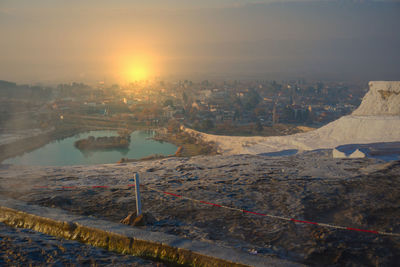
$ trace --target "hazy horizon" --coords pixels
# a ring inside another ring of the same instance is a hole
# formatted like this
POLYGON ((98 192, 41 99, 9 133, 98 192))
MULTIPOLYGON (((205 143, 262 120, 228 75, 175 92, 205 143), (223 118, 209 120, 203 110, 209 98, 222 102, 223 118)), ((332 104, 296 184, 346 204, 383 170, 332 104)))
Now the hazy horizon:
POLYGON ((319 79, 360 80, 389 80, 400 79, 400 33, 400 5, 399 1, 259 1, 253 0, 189 1, 129 1, 123 0, 111 1, 51 1, 47 0, 31 1, 5 1, 0 2, 0 79, 24 83, 53 83, 73 81, 91 83, 102 81, 122 83, 137 79, 164 78, 173 77, 236 78, 247 77, 275 79, 300 77, 319 79))

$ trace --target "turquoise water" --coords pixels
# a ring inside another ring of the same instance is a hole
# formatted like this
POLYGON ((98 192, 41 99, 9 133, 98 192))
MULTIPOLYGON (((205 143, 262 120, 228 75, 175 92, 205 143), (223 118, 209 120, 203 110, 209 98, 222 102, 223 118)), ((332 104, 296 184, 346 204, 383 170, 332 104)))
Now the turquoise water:
POLYGON ((155 131, 136 131, 131 134, 131 140, 129 148, 123 149, 99 150, 87 152, 82 152, 78 149, 74 147, 74 141, 92 136, 98 137, 103 136, 118 136, 117 132, 113 131, 92 131, 61 140, 55 141, 35 150, 16 157, 5 160, 3 163, 7 164, 24 165, 56 166, 75 165, 88 165, 95 164, 114 163, 118 161, 122 158, 139 159, 154 154, 170 155, 175 153, 178 148, 174 145, 169 143, 156 141, 148 138, 154 137, 155 131))

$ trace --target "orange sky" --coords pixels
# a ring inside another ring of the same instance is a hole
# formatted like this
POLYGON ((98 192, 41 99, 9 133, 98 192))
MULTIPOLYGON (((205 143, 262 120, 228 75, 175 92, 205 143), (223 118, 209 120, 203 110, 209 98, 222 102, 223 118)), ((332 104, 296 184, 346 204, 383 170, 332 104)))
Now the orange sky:
POLYGON ((391 3, 348 3, 329 1, 270 3, 277 1, 225 0, 216 1, 172 0, 151 0, 147 1, 123 0, 108 1, 104 0, 61 1, 43 0, 1 0, 0 5, 0 79, 21 82, 40 82, 51 83, 77 81, 94 83, 100 81, 124 83, 132 80, 174 76, 190 78, 194 76, 205 78, 227 75, 232 78, 244 76, 274 78, 284 73, 287 77, 314 75, 335 75, 339 77, 368 77, 372 79, 386 79, 398 77, 400 68, 400 38, 398 32, 400 25, 400 5, 391 3))

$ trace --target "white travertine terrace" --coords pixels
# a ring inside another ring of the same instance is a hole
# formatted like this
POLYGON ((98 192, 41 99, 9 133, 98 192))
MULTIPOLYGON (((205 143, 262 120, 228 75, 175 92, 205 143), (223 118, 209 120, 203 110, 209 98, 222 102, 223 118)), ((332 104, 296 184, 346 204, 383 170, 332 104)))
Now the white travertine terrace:
MULTIPOLYGON (((286 136, 260 137, 243 137, 221 136, 199 133, 205 141, 214 141, 219 147, 220 152, 224 154, 256 154, 281 151, 283 150, 296 149, 300 151, 330 148, 334 148, 340 145, 383 142, 400 142, 400 81, 373 81, 369 83, 370 89, 363 99, 361 105, 350 115, 341 117, 341 118, 313 131, 286 136)), ((189 132, 199 132, 189 129, 185 130, 189 132)))
POLYGON ((368 83, 370 89, 364 97, 360 105, 351 115, 367 115, 365 116, 374 115, 400 115, 400 81, 386 82, 388 81, 372 81, 368 83))

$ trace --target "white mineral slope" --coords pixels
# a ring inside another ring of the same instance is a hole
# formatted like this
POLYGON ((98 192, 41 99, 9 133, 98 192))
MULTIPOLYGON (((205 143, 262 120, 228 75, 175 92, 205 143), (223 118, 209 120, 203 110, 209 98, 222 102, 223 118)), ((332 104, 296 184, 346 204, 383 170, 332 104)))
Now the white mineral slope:
POLYGON ((305 133, 300 133, 287 136, 261 137, 242 137, 220 136, 200 133, 190 129, 185 130, 189 132, 198 133, 206 141, 212 141, 217 144, 221 153, 226 154, 256 154, 281 151, 283 150, 296 149, 300 151, 320 149, 333 148, 340 145, 349 144, 384 142, 393 142, 400 141, 400 81, 374 81, 369 83, 370 90, 364 97, 361 104, 351 115, 345 116, 316 130, 305 133))
POLYGON ((373 81, 369 83, 370 89, 363 99, 361 105, 351 114, 355 116, 370 115, 368 116, 374 115, 383 116, 381 115, 392 116, 400 116, 400 82, 373 81))

